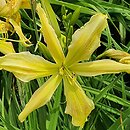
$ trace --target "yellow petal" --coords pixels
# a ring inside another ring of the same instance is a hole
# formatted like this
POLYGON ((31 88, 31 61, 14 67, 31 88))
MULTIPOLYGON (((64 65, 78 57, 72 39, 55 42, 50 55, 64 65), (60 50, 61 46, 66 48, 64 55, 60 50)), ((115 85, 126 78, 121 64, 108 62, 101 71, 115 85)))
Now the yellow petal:
POLYGON ((130 73, 130 65, 120 63, 112 60, 106 59, 102 60, 99 60, 91 62, 82 63, 78 63, 71 66, 70 69, 70 70, 79 75, 86 76, 94 76, 103 74, 107 74, 116 73, 125 72, 130 73))
POLYGON ((4 56, 0 58, 0 67, 5 70, 12 72, 17 78, 25 82, 29 81, 33 79, 45 76, 48 76, 53 74, 57 72, 58 70, 58 69, 57 65, 50 62, 37 55, 34 55, 28 52, 23 52, 19 53, 11 53, 4 56))
MULTIPOLYGON (((18 27, 18 24, 20 28, 21 24, 21 16, 19 12, 15 13, 15 14, 11 16, 11 20, 12 18, 14 22, 15 20, 14 26, 16 22, 18 27)), ((13 25, 13 24, 12 23, 12 25, 13 25)), ((15 30, 15 27, 14 28, 15 30)))
POLYGON ((130 54, 126 52, 120 50, 110 49, 106 51, 97 57, 98 60, 99 58, 107 56, 108 57, 119 60, 127 56, 130 56, 130 54))
POLYGON ((9 17, 16 13, 20 8, 22 0, 8 0, 6 4, 1 8, 0 9, 0 16, 9 17))
POLYGON ((6 5, 6 1, 4 0, 0 0, 0 11, 2 8, 3 7, 6 5))
POLYGON ((40 4, 38 4, 37 7, 38 14, 40 18, 42 29, 41 27, 42 34, 43 32, 44 39, 50 52, 52 56, 56 62, 62 64, 62 62, 64 59, 65 58, 61 47, 60 44, 60 43, 54 30, 51 25, 50 25, 45 13, 43 9, 42 9, 40 4))
POLYGON ((57 35, 58 38, 62 37, 61 36, 61 34, 59 26, 57 20, 56 15, 53 10, 52 8, 49 0, 44 0, 40 2, 42 3, 41 4, 45 12, 49 22, 55 31, 57 35))
POLYGON ((27 9, 31 9, 30 1, 28 0, 22 0, 22 2, 20 8, 27 9))
POLYGON ((72 117, 72 123, 74 126, 78 126, 83 127, 84 124, 87 120, 87 118, 91 112, 94 108, 94 105, 92 100, 88 98, 82 89, 79 83, 74 79, 68 76, 69 77, 65 76, 67 77, 64 77, 64 86, 65 94, 67 102, 67 104, 66 108, 65 113, 70 114, 72 117))
POLYGON ((12 30, 12 28, 10 24, 6 22, 0 20, 0 34, 4 33, 8 33, 6 32, 10 30, 11 32, 12 30))
POLYGON ((2 52, 4 54, 11 53, 15 53, 15 51, 11 42, 7 42, 3 40, 0 40, 0 52, 2 52))
POLYGON ((76 62, 83 60, 89 59, 91 55, 95 50, 96 49, 100 46, 100 37, 102 32, 107 25, 107 16, 99 13, 100 14, 97 14, 93 16, 92 17, 88 23, 87 23, 82 27, 75 32, 72 37, 72 41, 70 46, 69 47, 67 56, 65 62, 66 65, 68 66, 76 62))
POLYGON ((13 19, 9 19, 9 22, 13 25, 14 29, 18 35, 20 39, 20 43, 21 43, 26 47, 28 47, 32 45, 30 41, 28 41, 30 40, 26 38, 23 33, 21 28, 13 19), (27 45, 27 43, 28 43, 28 44, 27 45))
POLYGON ((125 64, 130 64, 130 53, 129 56, 127 56, 119 60, 121 61, 118 62, 125 64))
POLYGON ((28 103, 26 105, 22 112, 20 113, 19 117, 18 117, 21 122, 23 122, 28 115, 33 111, 38 108, 46 104, 51 98, 54 92, 60 83, 62 79, 62 77, 58 75, 55 75, 53 76, 42 86, 38 89, 35 92, 32 96, 28 103))

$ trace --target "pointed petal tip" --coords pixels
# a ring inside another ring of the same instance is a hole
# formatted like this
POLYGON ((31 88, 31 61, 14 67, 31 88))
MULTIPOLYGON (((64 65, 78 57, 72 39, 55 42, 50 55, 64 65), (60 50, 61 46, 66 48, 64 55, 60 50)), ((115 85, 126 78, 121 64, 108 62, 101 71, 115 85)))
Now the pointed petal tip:
POLYGON ((93 15, 88 22, 84 24, 81 28, 75 31, 72 37, 72 41, 68 49, 68 53, 65 60, 65 64, 68 66, 70 66, 75 63, 84 60, 88 60, 91 56, 94 51, 100 46, 100 39, 102 31, 106 28, 108 24, 107 23, 107 15, 105 15, 101 13, 96 13, 98 14, 93 15))
POLYGON ((94 108, 94 104, 92 100, 88 97, 86 95, 80 85, 75 79, 75 81, 71 80, 71 78, 67 77, 69 78, 64 77, 64 81, 65 87, 64 85, 65 94, 67 102, 66 109, 65 108, 65 113, 70 115, 71 117, 72 115, 72 123, 74 126, 78 126, 83 127, 85 123, 87 120, 87 118, 91 112, 94 108))
POLYGON ((98 56, 97 57, 96 59, 99 59, 103 57, 104 58, 105 57, 109 57, 113 59, 119 60, 128 56, 130 56, 130 54, 124 51, 120 50, 116 50, 112 48, 113 49, 109 49, 104 52, 98 56))
POLYGON ((49 50, 52 56, 56 62, 56 63, 60 64, 63 60, 64 62, 65 57, 61 46, 60 43, 59 38, 58 40, 57 34, 56 34, 54 29, 49 22, 49 21, 47 17, 46 13, 43 8, 42 8, 40 4, 38 4, 36 10, 37 8, 37 13, 39 16, 41 24, 41 31, 44 37, 44 41, 46 42, 47 46, 47 47, 49 50))
POLYGON ((30 106, 27 104, 29 103, 27 103, 22 111, 19 115, 18 118, 21 123, 25 121, 26 117, 33 111, 31 109, 30 111, 30 106))
POLYGON ((25 107, 18 117, 18 119, 21 121, 19 122, 23 122, 30 113, 39 108, 43 106, 48 102, 49 102, 53 94, 57 88, 60 83, 62 79, 62 77, 61 76, 56 74, 57 75, 54 75, 43 84, 43 86, 42 86, 34 92, 34 93, 29 101, 25 106, 25 107))
MULTIPOLYGON (((82 114, 82 118, 80 120, 75 118, 75 117, 71 115, 72 117, 72 123, 73 125, 78 127, 78 126, 82 128, 84 127, 85 122, 89 121, 88 120, 88 117, 92 111, 94 108, 95 110, 95 106, 92 100, 90 98, 89 100, 89 104, 85 104, 87 105, 86 112, 85 112, 83 116, 82 114), (89 105, 90 108, 88 108, 89 105), (88 114, 85 114, 86 113, 88 114), (85 117, 87 118, 84 118, 85 117)), ((68 113, 66 109, 65 113, 70 115, 69 111, 68 113)), ((78 114, 79 114, 79 113, 78 112, 78 114)))
POLYGON ((93 61, 89 62, 81 63, 76 64, 70 67, 70 70, 74 72, 75 74, 83 76, 95 76, 105 74, 115 74, 119 73, 124 72, 130 73, 130 57, 126 57, 122 58, 119 62, 113 61, 115 60, 106 59, 93 61))

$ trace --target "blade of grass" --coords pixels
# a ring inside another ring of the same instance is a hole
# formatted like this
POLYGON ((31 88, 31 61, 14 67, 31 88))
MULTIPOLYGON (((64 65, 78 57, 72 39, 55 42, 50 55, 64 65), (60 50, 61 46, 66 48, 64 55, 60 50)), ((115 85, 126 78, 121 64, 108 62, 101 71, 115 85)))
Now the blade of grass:
POLYGON ((114 87, 114 85, 118 80, 119 79, 121 78, 122 74, 120 74, 117 78, 110 83, 107 87, 103 88, 100 92, 95 98, 94 100, 95 104, 103 97, 104 97, 105 93, 106 95, 108 91, 114 87))
POLYGON ((56 127, 58 124, 59 111, 60 109, 59 110, 60 106, 60 102, 62 90, 62 85, 64 84, 61 83, 58 88, 55 95, 55 100, 52 112, 50 118, 49 126, 48 130, 56 130, 56 127))
MULTIPOLYGON (((73 10, 75 10, 80 6, 75 4, 74 4, 61 1, 57 1, 51 0, 50 1, 51 4, 60 5, 62 6, 63 5, 73 10)), ((94 10, 81 6, 80 7, 80 12, 83 13, 92 15, 96 13, 94 10)))
POLYGON ((123 125, 126 127, 125 130, 129 130, 129 128, 130 126, 128 125, 130 121, 130 106, 128 109, 123 112, 122 111, 122 115, 123 119, 122 117, 122 123, 124 124, 121 124, 121 118, 116 119, 118 120, 107 130, 124 130, 122 129, 122 125, 123 125))
POLYGON ((7 129, 1 126, 0 125, 0 130, 7 130, 7 129))

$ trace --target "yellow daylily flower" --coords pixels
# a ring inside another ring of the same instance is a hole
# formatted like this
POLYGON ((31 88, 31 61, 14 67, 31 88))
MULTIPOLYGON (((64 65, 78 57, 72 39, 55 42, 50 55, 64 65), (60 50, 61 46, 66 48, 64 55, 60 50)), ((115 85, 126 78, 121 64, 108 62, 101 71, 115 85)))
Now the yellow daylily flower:
MULTIPOLYGON (((20 7, 22 0, 7 0, 6 4, 3 5, 3 7, 1 7, 0 12, 0 16, 6 17, 10 17, 17 12, 19 12, 17 11, 21 8, 20 7)), ((5 2, 4 1, 4 3, 5 3, 5 2)))
POLYGON ((6 17, 10 17, 16 13, 17 13, 20 8, 30 8, 30 4, 28 0, 1 0, 0 3, 1 4, 0 7, 0 16, 6 17))
MULTIPOLYGON (((25 37, 22 31, 20 23, 21 19, 20 13, 18 12, 20 8, 30 8, 30 2, 27 0, 10 0, 4 1, 6 0, 1 0, 0 11, 0 17, 4 17, 6 20, 6 22, 0 21, 0 26, 2 26, 4 22, 4 27, 3 29, 4 31, 6 30, 4 29, 9 29, 7 30, 6 31, 7 34, 7 31, 9 31, 13 32, 13 28, 14 28, 14 32, 15 30, 18 35, 20 39, 20 41, 23 45, 27 47, 30 46, 31 46, 31 42, 25 37)), ((2 32, 1 28, 0 31, 0 33, 4 33, 6 32, 3 32, 2 32)))
POLYGON ((56 63, 52 63, 46 60, 40 56, 34 55, 28 52, 15 53, 11 53, 4 56, 0 58, 0 68, 11 72, 19 79, 25 82, 27 82, 36 78, 48 76, 51 76, 50 79, 45 82, 40 88, 36 90, 27 104, 23 110, 18 117, 22 123, 28 115, 33 111, 38 108, 44 105, 49 101, 53 94, 56 89, 63 79, 65 93, 67 104, 65 112, 72 116, 72 125, 83 127, 84 123, 86 122, 89 115, 94 108, 94 104, 92 100, 88 97, 87 97, 85 93, 76 79, 76 75, 89 76, 94 76, 104 74, 124 72, 130 73, 130 65, 126 64, 119 63, 113 60, 99 60, 95 61, 78 63, 79 61, 83 61, 84 59, 88 60, 97 47, 100 45, 100 37, 101 33, 107 25, 107 16, 100 13, 93 16, 88 23, 87 23, 73 34, 71 45, 69 47, 67 56, 65 58, 62 48, 55 32, 51 25, 50 25, 48 20, 44 11, 39 4, 37 7, 37 11, 40 18, 41 24, 42 25, 41 32, 43 33, 44 37, 47 47, 55 62, 56 63))
POLYGON ((99 55, 97 58, 98 59, 106 56, 117 60, 121 63, 128 64, 130 64, 130 54, 124 51, 112 49, 110 49, 106 51, 99 55))
POLYGON ((125 57, 130 56, 130 54, 126 52, 120 50, 110 49, 106 51, 99 55, 97 58, 98 59, 102 57, 109 57, 114 59, 119 60, 125 57))
POLYGON ((0 33, 2 37, 6 37, 2 40, 0 40, 0 52, 4 54, 13 53, 15 52, 13 45, 11 42, 6 42, 6 38, 7 36, 6 35, 9 30, 11 31, 12 30, 12 26, 8 23, 0 20, 0 33))

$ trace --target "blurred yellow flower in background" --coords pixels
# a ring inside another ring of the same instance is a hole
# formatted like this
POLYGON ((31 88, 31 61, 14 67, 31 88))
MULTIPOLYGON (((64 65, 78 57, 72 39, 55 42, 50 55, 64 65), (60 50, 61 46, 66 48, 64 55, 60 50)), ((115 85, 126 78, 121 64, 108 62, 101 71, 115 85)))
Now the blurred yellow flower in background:
MULTIPOLYGON (((0 34, 4 34, 2 33, 6 34, 9 32, 7 31, 15 32, 15 30, 18 35, 20 39, 20 41, 18 42, 23 43, 21 44, 27 47, 32 45, 31 44, 31 43, 24 35, 21 28, 21 17, 19 11, 21 8, 26 9, 30 9, 30 2, 27 0, 1 0, 0 3, 0 17, 5 19, 5 21, 1 21, 0 19, 0 27, 3 27, 0 30, 0 34)), ((7 38, 9 37, 5 37, 3 38, 7 38)))

